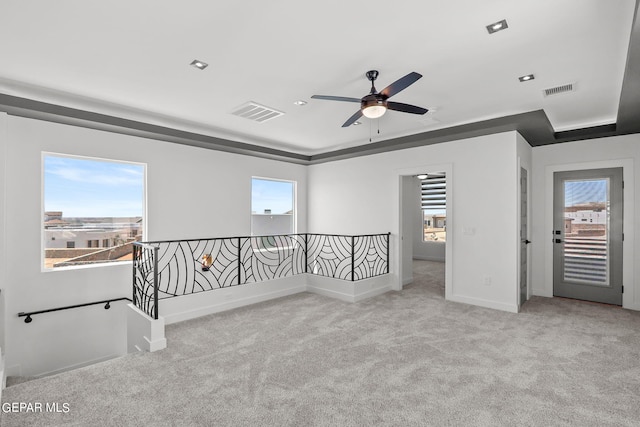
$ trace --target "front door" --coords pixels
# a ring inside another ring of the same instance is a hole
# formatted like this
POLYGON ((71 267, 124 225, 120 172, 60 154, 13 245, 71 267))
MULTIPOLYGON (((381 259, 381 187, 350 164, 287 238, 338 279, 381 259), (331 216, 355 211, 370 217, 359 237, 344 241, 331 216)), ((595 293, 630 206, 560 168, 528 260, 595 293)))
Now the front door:
POLYGON ((554 252, 554 296, 558 296, 611 304, 622 305, 622 261, 623 199, 622 168, 558 172, 554 173, 554 228, 553 232, 554 252))

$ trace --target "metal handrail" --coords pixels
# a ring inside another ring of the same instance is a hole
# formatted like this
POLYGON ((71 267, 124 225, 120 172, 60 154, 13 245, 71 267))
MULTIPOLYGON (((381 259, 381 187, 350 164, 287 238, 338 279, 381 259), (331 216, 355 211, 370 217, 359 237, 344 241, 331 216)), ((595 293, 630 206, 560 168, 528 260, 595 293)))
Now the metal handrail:
POLYGON ((105 304, 105 309, 110 309, 110 303, 125 300, 132 302, 131 298, 124 297, 120 297, 122 298, 117 298, 93 302, 60 307, 42 310, 29 312, 22 312, 18 313, 18 317, 26 317, 24 321, 26 323, 31 323, 33 319, 31 316, 39 314, 64 310, 78 308, 88 306, 101 304, 105 304))
POLYGON ((266 238, 278 236, 302 236, 309 235, 320 236, 343 237, 369 237, 390 235, 391 233, 361 234, 352 235, 342 234, 309 233, 290 233, 286 234, 266 235, 253 235, 221 237, 200 238, 188 239, 180 239, 160 240, 140 242, 133 242, 134 245, 145 246, 149 248, 154 248, 153 244, 167 243, 190 242, 210 240, 227 240, 236 239, 259 238, 266 238))

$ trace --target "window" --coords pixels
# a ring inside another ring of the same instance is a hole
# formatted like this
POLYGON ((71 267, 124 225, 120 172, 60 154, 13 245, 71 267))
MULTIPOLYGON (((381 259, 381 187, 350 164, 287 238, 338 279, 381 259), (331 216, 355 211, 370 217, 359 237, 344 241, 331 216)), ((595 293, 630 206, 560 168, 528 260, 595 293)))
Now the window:
POLYGON ((267 235, 290 234, 295 233, 295 182, 260 178, 252 178, 251 227, 251 233, 256 236, 267 235))
POLYGON ((145 166, 141 164, 48 153, 43 153, 43 266, 47 269, 83 265, 89 265, 132 260, 132 241, 143 240, 145 196, 145 166), (111 252, 102 250, 111 246, 111 252))
POLYGON ((426 178, 421 180, 421 206, 423 222, 423 241, 428 242, 446 242, 446 176, 444 172, 429 173, 426 178))

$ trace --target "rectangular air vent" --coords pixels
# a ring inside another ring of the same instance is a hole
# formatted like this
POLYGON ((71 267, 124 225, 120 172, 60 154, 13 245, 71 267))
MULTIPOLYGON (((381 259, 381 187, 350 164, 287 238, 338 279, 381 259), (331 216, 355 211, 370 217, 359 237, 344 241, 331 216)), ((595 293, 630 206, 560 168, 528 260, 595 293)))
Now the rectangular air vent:
POLYGON ((546 89, 543 91, 545 97, 559 94, 574 91, 574 83, 570 83, 568 84, 546 89))
POLYGON ((254 121, 262 123, 280 116, 285 114, 272 108, 261 105, 251 101, 244 104, 234 110, 231 114, 248 119, 254 121))

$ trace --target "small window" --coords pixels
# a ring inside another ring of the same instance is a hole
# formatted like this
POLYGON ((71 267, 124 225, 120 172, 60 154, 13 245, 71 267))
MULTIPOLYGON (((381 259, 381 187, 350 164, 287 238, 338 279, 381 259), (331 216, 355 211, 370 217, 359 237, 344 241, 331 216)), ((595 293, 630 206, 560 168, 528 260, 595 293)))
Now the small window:
POLYGON ((272 235, 291 234, 295 233, 295 183, 296 182, 252 177, 251 226, 251 233, 256 236, 267 235, 272 235))
POLYGON ((423 231, 422 236, 424 242, 446 242, 446 176, 444 172, 429 173, 426 178, 421 179, 421 189, 420 193, 422 214, 423 218, 423 231))
POLYGON ((100 264, 121 261, 131 260, 133 241, 143 240, 145 195, 145 166, 141 164, 47 153, 43 153, 43 250, 44 268, 50 269, 65 266, 100 264), (112 247, 113 251, 102 251, 103 247, 112 247))

